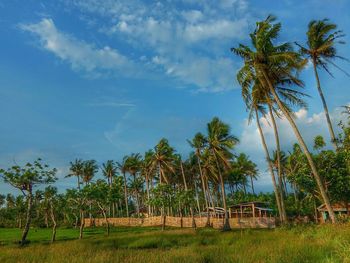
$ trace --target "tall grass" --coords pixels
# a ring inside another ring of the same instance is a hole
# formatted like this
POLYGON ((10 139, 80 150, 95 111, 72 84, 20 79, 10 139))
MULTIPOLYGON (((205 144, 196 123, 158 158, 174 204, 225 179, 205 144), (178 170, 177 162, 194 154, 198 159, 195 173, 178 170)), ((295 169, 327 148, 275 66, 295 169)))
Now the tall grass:
MULTIPOLYGON (((223 232, 211 229, 202 229, 195 231, 191 229, 170 229, 162 232, 157 228, 113 228, 110 237, 104 236, 103 229, 89 229, 85 240, 61 240, 54 244, 47 242, 33 242, 22 248, 10 243, 10 239, 8 234, 6 245, 0 246, 0 262, 117 262, 282 262, 350 262, 350 225, 326 226, 313 226, 271 230, 250 230, 223 232)), ((61 229, 57 232, 66 231, 65 237, 79 234, 74 230, 61 229)), ((35 233, 40 236, 44 230, 39 230, 31 235, 35 241, 35 233)), ((0 230, 0 240, 4 239, 2 235, 4 230, 0 230)))

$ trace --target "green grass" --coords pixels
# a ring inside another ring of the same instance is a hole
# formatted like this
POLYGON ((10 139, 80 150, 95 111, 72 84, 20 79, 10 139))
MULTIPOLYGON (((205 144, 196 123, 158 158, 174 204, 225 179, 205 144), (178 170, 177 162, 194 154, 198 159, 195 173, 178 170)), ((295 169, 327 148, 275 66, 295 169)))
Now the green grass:
POLYGON ((104 228, 92 228, 85 231, 84 240, 76 240, 79 233, 77 229, 58 229, 57 234, 58 241, 54 244, 49 244, 51 229, 31 229, 29 236, 30 244, 22 248, 15 244, 20 235, 20 231, 16 229, 0 229, 0 262, 280 262, 350 262, 350 225, 327 226, 299 227, 290 229, 282 228, 274 230, 251 230, 224 232, 211 229, 200 229, 196 231, 189 229, 169 229, 163 232, 158 228, 113 228, 110 236, 106 238, 104 228))

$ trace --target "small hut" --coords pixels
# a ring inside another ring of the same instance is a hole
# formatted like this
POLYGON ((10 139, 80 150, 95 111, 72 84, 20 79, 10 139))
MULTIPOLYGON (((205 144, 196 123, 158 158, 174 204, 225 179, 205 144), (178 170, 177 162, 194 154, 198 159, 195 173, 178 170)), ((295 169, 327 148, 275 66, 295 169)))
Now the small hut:
MULTIPOLYGON (((339 203, 341 202, 332 204, 332 207, 335 214, 340 217, 350 217, 350 203, 339 203)), ((317 209, 318 213, 318 218, 320 223, 324 223, 330 220, 329 217, 328 211, 325 204, 321 204, 317 209)))
POLYGON ((273 209, 269 208, 269 203, 265 202, 260 202, 254 201, 256 202, 249 202, 241 203, 234 205, 229 208, 229 214, 231 218, 256 217, 269 217, 273 216, 273 209))

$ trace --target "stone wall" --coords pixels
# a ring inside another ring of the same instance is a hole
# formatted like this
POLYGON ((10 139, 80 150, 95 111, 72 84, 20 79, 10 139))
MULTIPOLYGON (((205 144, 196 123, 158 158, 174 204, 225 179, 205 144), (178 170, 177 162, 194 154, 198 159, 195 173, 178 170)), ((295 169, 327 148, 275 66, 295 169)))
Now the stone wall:
MULTIPOLYGON (((239 229, 242 228, 275 228, 276 224, 275 218, 263 217, 262 218, 256 217, 249 217, 245 218, 230 218, 229 221, 231 228, 239 229)), ((154 216, 156 217, 140 218, 108 218, 110 225, 117 226, 162 226, 162 216, 154 216)), ((176 227, 183 227, 187 228, 192 227, 192 217, 176 217, 166 216, 165 221, 165 226, 176 227)), ((92 223, 89 218, 85 218, 85 226, 88 227, 92 225, 99 226, 105 225, 105 220, 102 218, 97 218, 92 220, 92 223)), ((223 227, 224 219, 222 218, 210 218, 210 224, 214 229, 219 229, 223 227)), ((207 217, 195 217, 196 227, 206 227, 207 217)))

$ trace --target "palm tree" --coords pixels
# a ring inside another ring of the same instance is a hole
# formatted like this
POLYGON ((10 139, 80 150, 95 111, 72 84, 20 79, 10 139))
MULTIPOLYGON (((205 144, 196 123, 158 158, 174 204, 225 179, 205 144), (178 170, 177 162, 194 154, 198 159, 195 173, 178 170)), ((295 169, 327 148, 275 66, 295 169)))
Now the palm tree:
POLYGON ((121 172, 123 174, 124 182, 124 198, 125 202, 126 212, 127 217, 129 217, 128 197, 127 182, 126 173, 128 169, 128 163, 127 165, 128 156, 124 156, 122 161, 121 163, 117 163, 118 168, 121 172))
POLYGON ((145 179, 146 184, 146 188, 148 208, 148 215, 152 214, 151 213, 151 207, 149 202, 150 200, 150 180, 152 183, 152 179, 154 174, 155 168, 152 164, 152 160, 154 157, 154 151, 152 150, 148 150, 145 154, 144 159, 142 163, 141 174, 145 179))
POLYGON ((103 163, 102 166, 102 171, 103 175, 107 178, 108 184, 111 188, 112 187, 113 182, 117 172, 117 168, 113 160, 109 160, 105 162, 107 163, 103 163))
POLYGON ((301 44, 296 43, 300 48, 301 53, 311 60, 313 66, 315 77, 316 77, 317 87, 323 106, 328 126, 332 143, 337 150, 337 143, 336 138, 332 124, 330 118, 327 104, 322 90, 318 73, 318 67, 325 69, 329 74, 331 74, 328 68, 328 64, 331 64, 335 66, 340 69, 332 60, 339 58, 343 59, 343 57, 337 55, 337 50, 335 47, 336 44, 346 44, 341 39, 344 35, 342 31, 337 29, 337 24, 330 23, 328 19, 321 20, 312 20, 308 25, 307 38, 307 42, 305 47, 300 45, 301 44))
MULTIPOLYGON (((266 162, 267 162, 274 190, 276 201, 277 206, 281 222, 284 222, 286 219, 286 213, 284 207, 284 201, 281 194, 281 186, 276 183, 273 167, 271 161, 270 155, 265 139, 261 126, 259 117, 259 113, 266 118, 266 105, 271 105, 272 101, 270 97, 269 92, 265 90, 259 79, 257 77, 254 72, 250 70, 249 65, 244 65, 237 75, 237 79, 242 88, 242 96, 247 108, 249 113, 248 120, 249 124, 255 116, 256 120, 258 129, 261 139, 265 154, 266 162)), ((278 139, 276 131, 278 129, 274 128, 275 136, 277 142, 278 142, 278 139)), ((276 143, 277 147, 280 144, 276 143)))
POLYGON ((234 163, 233 161, 233 167, 236 172, 244 176, 242 177, 245 178, 249 177, 251 182, 251 186, 253 194, 255 194, 253 180, 256 180, 258 176, 258 171, 257 167, 255 163, 251 161, 247 155, 243 153, 242 153, 238 155, 235 161, 234 163))
POLYGON ((230 134, 230 126, 224 123, 216 117, 214 117, 211 122, 207 124, 207 128, 208 138, 207 136, 208 147, 213 157, 214 157, 218 173, 221 190, 224 211, 225 213, 225 220, 223 230, 230 230, 229 219, 227 209, 225 189, 224 181, 222 173, 222 167, 230 168, 230 164, 229 160, 231 159, 233 155, 231 151, 238 142, 238 138, 230 134))
POLYGON ((244 66, 241 68, 248 72, 244 73, 257 76, 263 88, 268 90, 277 104, 279 108, 290 124, 306 156, 322 197, 326 206, 332 222, 336 222, 335 215, 331 206, 329 198, 310 152, 294 120, 292 115, 283 104, 274 84, 282 81, 287 78, 291 85, 301 86, 304 84, 294 75, 304 67, 305 61, 301 59, 300 54, 293 51, 292 47, 288 42, 275 46, 273 42, 277 39, 281 26, 280 22, 273 24, 276 18, 269 16, 266 20, 257 23, 257 27, 254 33, 250 34, 252 44, 254 48, 253 50, 247 46, 241 44, 238 48, 232 48, 232 51, 244 59, 244 66))
POLYGON ((139 197, 139 191, 138 193, 139 188, 134 186, 138 186, 139 184, 136 177, 137 175, 137 173, 139 173, 141 169, 141 155, 138 153, 132 153, 126 160, 126 170, 129 174, 133 176, 133 184, 131 184, 135 187, 133 188, 136 202, 136 205, 137 215, 139 215, 140 206, 139 197))
POLYGON ((95 160, 88 160, 83 162, 82 175, 82 179, 85 184, 88 185, 97 172, 98 170, 98 166, 95 160))
MULTIPOLYGON (((103 175, 107 178, 108 184, 111 190, 114 182, 114 178, 115 178, 117 172, 117 168, 113 160, 108 160, 107 162, 102 164, 102 171, 103 175)), ((115 214, 115 205, 116 204, 112 203, 112 215, 114 218, 115 214)), ((109 207, 109 217, 111 211, 109 207)))
POLYGON ((152 162, 152 166, 157 168, 158 170, 159 178, 159 182, 163 184, 163 180, 167 185, 169 182, 169 178, 168 180, 167 174, 168 172, 172 173, 176 172, 173 164, 174 158, 174 150, 169 144, 167 139, 163 138, 159 142, 155 147, 154 149, 154 153, 152 162))
POLYGON ((70 162, 70 172, 72 172, 65 177, 70 177, 74 176, 77 177, 77 181, 78 189, 80 189, 80 180, 83 175, 83 166, 84 168, 83 161, 80 159, 75 159, 75 161, 74 162, 70 162))
POLYGON ((202 189, 204 197, 206 207, 207 211, 207 220, 206 225, 209 226, 210 224, 209 208, 208 199, 207 193, 205 185, 205 181, 202 170, 201 163, 201 153, 204 148, 205 148, 206 144, 206 140, 205 136, 201 133, 197 133, 191 141, 188 140, 189 145, 195 149, 195 154, 197 161, 198 166, 202 185, 202 189))
POLYGON ((341 113, 343 113, 347 115, 350 120, 350 106, 342 106, 345 110, 341 113))

